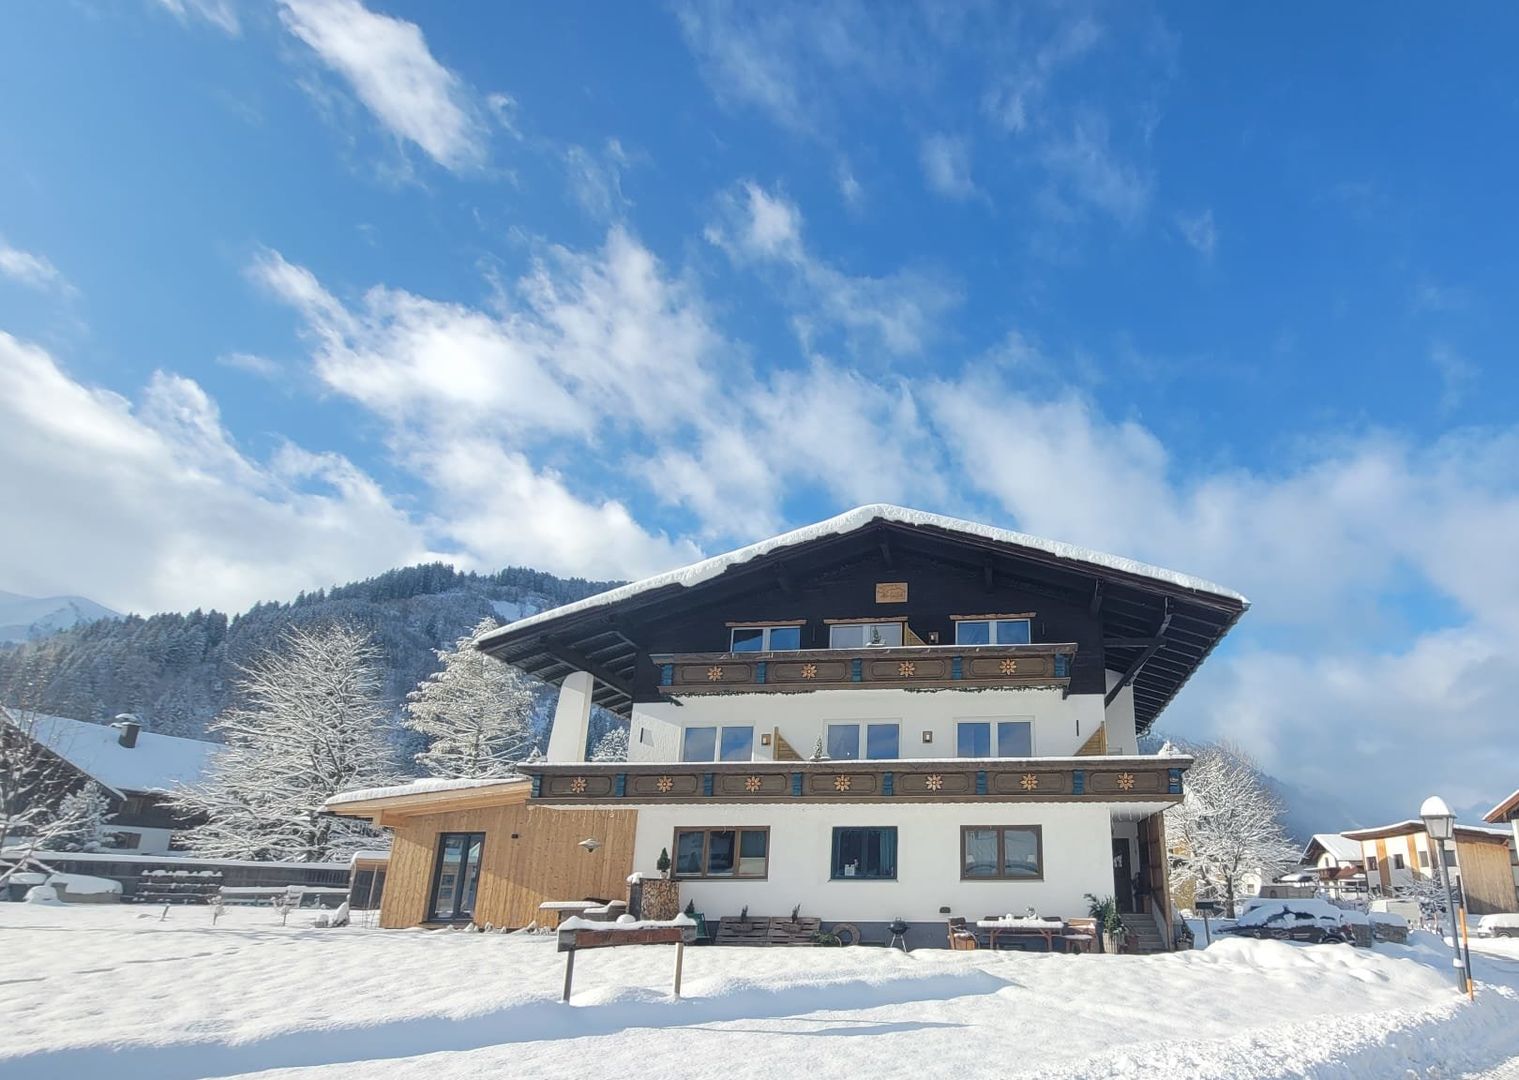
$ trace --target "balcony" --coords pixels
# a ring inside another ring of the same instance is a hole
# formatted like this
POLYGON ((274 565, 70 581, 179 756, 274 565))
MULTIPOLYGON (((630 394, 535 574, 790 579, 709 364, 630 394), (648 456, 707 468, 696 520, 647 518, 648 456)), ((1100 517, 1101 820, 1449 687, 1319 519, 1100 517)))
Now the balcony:
POLYGON ((871 647, 759 653, 697 653, 653 655, 660 692, 672 697, 737 692, 792 692, 868 688, 917 689, 1067 688, 1077 646, 1073 643, 1020 645, 871 647))

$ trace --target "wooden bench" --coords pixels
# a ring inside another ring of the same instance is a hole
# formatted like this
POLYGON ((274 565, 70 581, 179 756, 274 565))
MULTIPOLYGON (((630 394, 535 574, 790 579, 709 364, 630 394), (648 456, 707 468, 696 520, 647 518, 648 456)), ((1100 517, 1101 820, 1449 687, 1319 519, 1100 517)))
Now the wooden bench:
POLYGON ((716 945, 783 946, 813 945, 813 936, 821 930, 821 920, 817 918, 801 918, 794 920, 787 918, 753 917, 748 918, 724 917, 719 920, 715 941, 716 945))

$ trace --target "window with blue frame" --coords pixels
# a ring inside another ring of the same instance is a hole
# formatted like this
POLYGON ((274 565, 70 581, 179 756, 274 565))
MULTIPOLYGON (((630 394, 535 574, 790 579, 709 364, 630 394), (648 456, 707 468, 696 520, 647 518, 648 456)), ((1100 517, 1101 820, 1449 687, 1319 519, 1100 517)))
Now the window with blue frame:
POLYGON ((835 827, 832 835, 831 880, 894 880, 897 875, 897 829, 893 827, 835 827))

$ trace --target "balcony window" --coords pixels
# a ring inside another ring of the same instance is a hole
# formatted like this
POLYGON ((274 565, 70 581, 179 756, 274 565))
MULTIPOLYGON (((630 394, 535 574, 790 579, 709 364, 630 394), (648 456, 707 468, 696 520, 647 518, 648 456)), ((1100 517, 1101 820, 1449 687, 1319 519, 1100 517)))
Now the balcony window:
POLYGON ((894 622, 838 624, 830 627, 830 649, 855 649, 873 646, 890 647, 903 645, 903 622, 894 622))
POLYGON ((956 622, 956 645, 1018 645, 1031 643, 1031 627, 1029 618, 1014 619, 993 619, 961 620, 956 622))
POLYGON ((829 758, 835 760, 860 760, 862 748, 862 726, 864 736, 863 749, 865 758, 873 760, 894 759, 899 757, 900 725, 894 722, 874 723, 839 723, 826 725, 826 748, 829 758))
POLYGON ((753 726, 748 726, 689 727, 684 730, 682 748, 682 761, 690 762, 731 761, 747 761, 753 758, 753 726))
POLYGON ((897 831, 895 827, 873 828, 836 827, 833 832, 830 878, 834 880, 891 880, 896 878, 897 831))
POLYGON ((793 651, 801 649, 801 628, 798 624, 789 626, 737 627, 731 630, 730 649, 734 653, 747 652, 793 651))
POLYGON ((1032 723, 1028 721, 965 721, 957 724, 957 756, 964 758, 1017 757, 1032 757, 1032 723), (995 755, 993 751, 993 734, 996 738, 995 755))

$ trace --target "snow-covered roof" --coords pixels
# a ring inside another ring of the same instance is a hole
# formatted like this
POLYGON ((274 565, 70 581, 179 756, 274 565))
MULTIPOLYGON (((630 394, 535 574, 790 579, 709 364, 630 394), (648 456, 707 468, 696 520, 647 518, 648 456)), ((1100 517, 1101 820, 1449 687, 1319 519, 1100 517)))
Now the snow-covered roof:
POLYGON ((481 636, 480 645, 553 619, 612 605, 649 591, 670 586, 690 587, 719 576, 727 570, 777 550, 827 537, 850 533, 878 521, 937 528, 1049 554, 1064 559, 1140 577, 1248 605, 1246 596, 1203 579, 1071 544, 955 518, 889 504, 863 505, 831 518, 680 568, 637 581, 524 618, 481 636))
POLYGON ((115 727, 50 715, 16 714, 0 707, 0 723, 8 722, 22 729, 56 755, 116 793, 162 793, 197 783, 224 746, 216 743, 140 731, 133 748, 120 745, 120 731, 115 727))
POLYGON ((1307 852, 1316 844, 1340 863, 1359 861, 1363 858, 1360 843, 1341 834, 1312 834, 1304 854, 1306 860, 1307 852))
POLYGON ((528 784, 527 780, 520 776, 487 778, 422 778, 402 784, 343 792, 328 798, 323 805, 324 810, 343 805, 392 798, 465 789, 528 784))
POLYGON ((1519 806, 1519 790, 1516 790, 1498 804, 1484 816, 1484 820, 1495 823, 1500 823, 1519 806))
MULTIPOLYGON (((1389 825, 1348 831, 1342 835, 1354 841, 1377 839, 1392 836, 1426 831, 1422 819, 1406 819, 1389 825)), ((1510 828, 1502 827, 1480 826, 1457 823, 1454 827, 1456 833, 1477 837, 1500 839, 1507 839, 1512 835, 1510 828)))

